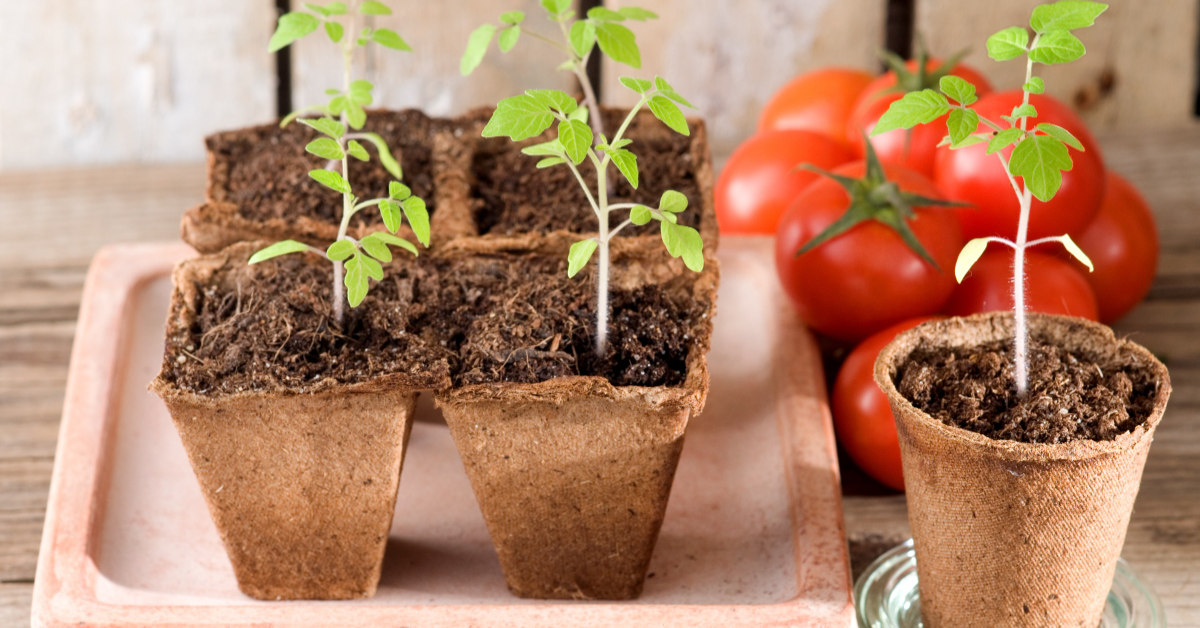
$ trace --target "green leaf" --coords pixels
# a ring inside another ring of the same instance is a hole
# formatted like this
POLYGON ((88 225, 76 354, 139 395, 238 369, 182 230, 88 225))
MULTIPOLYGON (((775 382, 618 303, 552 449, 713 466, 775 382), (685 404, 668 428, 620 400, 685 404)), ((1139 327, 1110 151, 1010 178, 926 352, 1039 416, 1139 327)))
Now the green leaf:
POLYGON ((375 0, 368 0, 360 6, 360 13, 366 15, 391 15, 392 11, 388 6, 375 0))
POLYGON ((1061 30, 1070 30, 1092 26, 1096 18, 1107 9, 1108 5, 1096 2, 1091 2, 1072 0, 1060 0, 1062 1, 1037 6, 1032 13, 1030 23, 1035 32, 1042 33, 1061 30))
POLYGON ((665 246, 672 257, 678 257, 682 252, 679 239, 675 231, 677 225, 667 220, 662 220, 660 223, 660 233, 665 246))
POLYGON ((568 119, 580 122, 586 124, 588 123, 589 115, 589 111, 587 107, 579 106, 568 115, 568 119))
POLYGON ((685 117, 682 112, 676 104, 666 97, 661 95, 656 95, 649 100, 647 105, 653 115, 669 127, 679 133, 686 136, 690 135, 690 131, 685 117))
POLYGON ((311 14, 300 12, 289 12, 279 18, 277 27, 269 42, 268 52, 275 52, 316 30, 321 23, 319 19, 311 14))
POLYGON ((593 7, 587 13, 587 19, 599 21, 623 21, 627 18, 619 12, 603 7, 593 7))
POLYGON ((258 251, 251 256, 248 262, 250 264, 255 264, 276 257, 292 253, 306 251, 310 249, 309 245, 293 240, 284 240, 271 245, 258 251))
POLYGON ((960 284, 966 275, 986 250, 989 240, 988 238, 976 238, 967 242, 961 250, 958 257, 955 267, 955 273, 956 279, 960 284))
POLYGON ((331 15, 329 10, 321 6, 310 3, 305 3, 305 7, 311 11, 320 15, 327 17, 331 15))
POLYGON ((562 144, 557 139, 546 142, 525 147, 520 151, 524 154, 534 156, 561 156, 565 154, 565 150, 562 144))
POLYGON ((618 79, 623 85, 640 94, 644 94, 652 89, 654 85, 651 81, 632 77, 623 76, 618 79))
POLYGON ((640 51, 637 45, 635 35, 627 28, 622 25, 611 22, 601 22, 596 24, 596 38, 602 52, 613 60, 630 66, 634 68, 641 68, 641 63, 640 51))
POLYGON ((1041 131, 1046 134, 1057 138, 1069 146, 1079 151, 1085 151, 1084 147, 1079 140, 1072 135, 1069 131, 1064 128, 1057 125, 1046 123, 1042 123, 1037 125, 1036 129, 1041 131))
POLYGON ((328 116, 328 109, 323 105, 311 105, 294 111, 286 115, 280 122, 280 128, 284 128, 294 120, 307 113, 321 113, 328 116))
POLYGON ((573 112, 578 106, 574 98, 559 90, 550 90, 541 89, 537 90, 527 90, 526 93, 552 109, 556 110, 560 113, 565 116, 573 112))
POLYGON ((951 75, 947 75, 940 78, 939 86, 943 94, 957 102, 963 106, 969 106, 978 100, 976 96, 976 87, 967 81, 957 76, 951 75))
POLYGON ((365 270, 360 262, 361 256, 357 256, 345 264, 346 272, 344 283, 347 289, 347 298, 351 307, 357 307, 365 298, 369 289, 369 282, 365 270))
POLYGON ((338 95, 331 98, 328 104, 328 109, 331 115, 339 115, 344 112, 349 105, 349 99, 344 95, 340 95, 340 91, 338 95))
POLYGON ((570 247, 568 255, 568 277, 573 278, 588 262, 595 251, 598 247, 598 243, 592 239, 578 241, 570 247))
POLYGON ((402 216, 399 204, 392 200, 382 200, 379 204, 380 213, 386 227, 391 233, 395 233, 402 224, 402 216))
POLYGON ((463 77, 472 73, 480 64, 497 29, 496 25, 484 24, 473 31, 469 37, 467 46, 460 60, 460 72, 463 77))
POLYGON ((636 7, 623 7, 618 9, 618 12, 627 19, 639 21, 644 21, 648 19, 655 19, 659 17, 656 13, 648 10, 636 7))
POLYGON ((665 79, 656 76, 654 80, 655 87, 661 94, 674 101, 693 109, 697 108, 681 96, 677 92, 665 79))
POLYGON ((330 118, 299 118, 299 122, 331 137, 338 139, 342 137, 345 133, 345 126, 338 121, 330 118))
POLYGON ((411 196, 411 192, 410 188, 402 183, 395 181, 389 182, 389 196, 396 200, 403 200, 411 196))
POLYGON ((1044 202, 1048 201, 1054 197, 1061 185, 1062 179, 1061 171, 1072 169, 1073 163, 1065 144, 1057 138, 1049 135, 1035 135, 1028 137, 1017 145, 1012 154, 1009 164, 1012 173, 1023 178, 1026 185, 1036 198, 1044 202))
POLYGON ((572 0, 541 0, 541 5, 551 14, 556 16, 566 11, 570 8, 572 0))
POLYGON ((1027 30, 1022 27, 1011 27, 1000 31, 988 37, 986 44, 989 57, 998 61, 1009 60, 1024 55, 1027 51, 1029 36, 1027 30))
POLYGON ((360 254, 355 258, 366 273, 368 277, 372 278, 378 281, 383 279, 383 271, 381 265, 375 260, 360 254))
POLYGON ((672 190, 666 190, 660 198, 659 210, 664 212, 677 213, 685 211, 688 206, 688 201, 686 196, 679 192, 672 190))
POLYGON ((704 266, 703 247, 703 241, 698 231, 690 227, 677 225, 674 227, 681 251, 680 254, 686 267, 695 272, 701 272, 704 266))
POLYGON ((375 240, 381 243, 399 247, 405 249, 415 256, 420 254, 415 245, 407 240, 385 232, 373 232, 364 238, 363 241, 370 240, 375 240))
POLYGON ((1086 51, 1083 43, 1069 31, 1063 30, 1057 30, 1042 34, 1028 56, 1035 62, 1049 65, 1064 63, 1076 60, 1082 57, 1086 51))
POLYGON ((1043 79, 1040 77, 1032 77, 1028 82, 1023 85, 1023 90, 1032 94, 1043 94, 1045 88, 1043 79))
POLYGON ((385 244, 374 238, 363 238, 360 242, 364 251, 372 257, 384 263, 391 262, 393 258, 391 252, 385 244))
POLYGON ((359 130, 364 126, 366 121, 366 115, 365 111, 361 106, 354 104, 349 104, 346 110, 346 119, 352 129, 359 130))
POLYGON ((593 135, 588 125, 579 121, 567 120, 559 123, 558 130, 558 138, 562 145, 567 156, 576 164, 580 164, 586 157, 593 140, 593 135))
POLYGON ((1057 238, 1063 245, 1069 253, 1079 261, 1088 267, 1089 272, 1094 272, 1094 266, 1091 260, 1071 238, 1069 235, 1062 235, 1057 238))
POLYGON ((986 152, 989 155, 996 153, 1019 140, 1023 134, 1019 128, 1010 128, 999 132, 989 140, 986 152))
POLYGON ((392 176, 398 179, 402 178, 402 170, 400 165, 390 150, 385 140, 378 134, 371 132, 357 134, 361 137, 371 142, 375 147, 379 155, 381 163, 392 176))
POLYGON ((501 52, 508 52, 515 46, 519 39, 521 31, 521 26, 511 26, 502 30, 498 38, 498 45, 501 52))
POLYGON ((412 51, 411 47, 396 33, 390 29, 380 28, 371 32, 371 39, 377 43, 392 49, 403 51, 412 51))
POLYGON ((355 140, 350 140, 347 145, 346 152, 350 155, 361 161, 369 161, 369 155, 364 147, 360 143, 355 140))
POLYGON ((1035 107, 1032 104, 1024 103, 1023 104, 1015 106, 1009 116, 1001 116, 1005 119, 1015 123, 1020 117, 1028 117, 1033 118, 1037 117, 1038 113, 1035 107))
POLYGON ((612 161, 630 184, 633 188, 637 188, 639 184, 639 174, 636 155, 630 151, 623 149, 610 147, 605 152, 609 155, 612 161))
POLYGON ((522 11, 509 11, 500 15, 500 22, 511 25, 517 25, 522 23, 525 18, 525 13, 522 11))
POLYGON ((636 205, 631 209, 630 216, 630 220, 633 225, 644 225, 649 223, 654 218, 651 209, 643 205, 636 205))
POLYGON ((514 142, 539 135, 551 126, 554 120, 554 115, 546 104, 528 93, 501 100, 491 118, 480 134, 484 137, 510 137, 514 142))
POLYGON ((430 221, 426 203, 422 198, 415 196, 409 196, 401 202, 402 208, 412 230, 422 244, 428 247, 430 243, 430 221))
POLYGON ((356 253, 357 249, 352 241, 341 239, 330 244, 326 251, 326 255, 330 260, 337 261, 343 261, 356 253))
POLYGON ((332 42, 336 43, 340 42, 345 30, 342 25, 336 22, 326 22, 324 25, 325 30, 332 42))
MULTIPOLYGON (((967 136, 958 142, 950 142, 950 149, 955 150, 963 148, 988 141, 987 138, 983 137, 978 134, 972 134, 967 136)), ((945 139, 946 140, 950 139, 948 135, 945 139)))
POLYGON ((979 124, 979 118, 977 112, 971 109, 956 108, 951 111, 947 118, 947 128, 953 146, 960 144, 975 132, 979 124))
POLYGON ((309 176, 320 183, 333 190, 343 194, 349 194, 351 190, 349 183, 338 173, 330 170, 318 169, 309 172, 309 176))
POLYGON ((950 111, 951 107, 945 96, 931 88, 923 90, 908 92, 900 99, 892 103, 888 109, 876 124, 871 133, 872 136, 900 128, 908 129, 920 124, 925 124, 933 121, 950 111))
POLYGON ((331 2, 325 5, 325 10, 329 16, 333 16, 346 14, 348 10, 346 4, 343 2, 337 1, 339 2, 331 2))
POLYGON ((372 104, 373 100, 372 91, 374 87, 370 81, 360 79, 352 82, 348 91, 347 96, 350 103, 365 106, 372 104))
POLYGON ((569 38, 572 49, 578 57, 583 58, 591 51, 596 41, 596 28, 594 23, 584 20, 580 20, 573 23, 569 32, 569 38))
POLYGON ((333 160, 340 160, 345 156, 342 150, 336 141, 327 137, 323 137, 311 141, 305 148, 306 151, 317 156, 333 160))
POLYGON ((536 166, 539 169, 543 169, 566 163, 566 158, 560 157, 550 157, 539 160, 536 166))

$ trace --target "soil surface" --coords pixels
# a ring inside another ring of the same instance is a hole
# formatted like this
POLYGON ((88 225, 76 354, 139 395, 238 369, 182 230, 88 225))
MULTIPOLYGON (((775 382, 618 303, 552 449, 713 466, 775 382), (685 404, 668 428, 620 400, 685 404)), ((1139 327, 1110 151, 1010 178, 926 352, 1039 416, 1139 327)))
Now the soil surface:
MULTIPOLYGON (((580 233, 597 231, 597 222, 583 189, 569 168, 564 165, 538 170, 538 158, 520 153, 521 147, 550 139, 545 137, 516 144, 503 137, 482 142, 473 160, 475 217, 480 234, 546 233, 561 229, 580 233)), ((680 224, 698 228, 701 211, 701 196, 691 152, 691 138, 672 131, 647 112, 636 118, 626 135, 633 143, 626 147, 638 156, 639 186, 635 191, 613 164, 608 167, 608 179, 614 182, 609 198, 610 204, 635 202, 656 207, 663 192, 672 188, 688 197, 688 209, 678 216, 680 224)), ((594 196, 596 192, 596 169, 588 160, 578 167, 594 196)), ((620 236, 658 233, 657 222, 639 227, 631 225, 620 232, 620 236)), ((605 115, 605 128, 616 130, 624 120, 620 112, 608 111, 605 115)), ((612 227, 628 218, 628 211, 613 211, 612 227)))
POLYGON ((994 342, 970 348, 917 348, 901 368, 897 389, 917 407, 943 422, 993 438, 1030 443, 1056 444, 1076 440, 1110 440, 1141 425, 1150 417, 1158 384, 1150 372, 1126 363, 1098 359, 1047 343, 1035 336, 1030 338, 1029 391, 1024 399, 1016 396, 1011 342, 994 342))
MULTIPOLYGON (((249 220, 262 221, 281 218, 289 220, 304 216, 336 225, 341 221, 342 195, 323 186, 307 175, 310 170, 324 167, 326 160, 306 152, 304 146, 321 135, 316 131, 296 121, 284 128, 268 125, 213 135, 207 139, 208 149, 229 165, 226 201, 236 204, 242 216, 249 220)), ((440 124, 418 111, 370 111, 363 132, 376 132, 385 139, 393 152, 399 154, 404 183, 410 187, 415 195, 424 199, 430 212, 434 212, 432 160, 432 139, 440 124)), ((361 141, 371 157, 368 163, 349 158, 350 182, 357 195, 364 198, 386 196, 389 182, 395 179, 384 169, 372 144, 361 141)), ((352 226, 374 225, 382 222, 379 212, 371 208, 359 212, 351 219, 352 226)))
POLYGON ((308 255, 288 255, 252 267, 234 260, 227 269, 217 273, 210 285, 197 285, 200 296, 194 323, 185 337, 167 337, 164 377, 183 389, 207 395, 283 389, 298 393, 327 378, 346 384, 365 382, 384 374, 405 373, 418 378, 429 377, 431 387, 438 384, 437 372, 445 377, 445 368, 435 369, 448 355, 429 320, 438 314, 422 305, 438 288, 418 266, 401 257, 386 268, 385 280, 373 284, 367 299, 357 308, 347 308, 347 328, 334 330, 332 306, 332 266, 327 262, 308 255))

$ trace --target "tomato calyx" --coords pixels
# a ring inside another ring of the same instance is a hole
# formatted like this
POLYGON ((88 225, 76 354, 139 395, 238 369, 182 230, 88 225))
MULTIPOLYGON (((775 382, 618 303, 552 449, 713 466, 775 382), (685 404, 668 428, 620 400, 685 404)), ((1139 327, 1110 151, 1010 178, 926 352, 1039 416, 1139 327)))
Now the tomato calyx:
POLYGON ((800 167, 817 173, 833 180, 842 186, 850 196, 849 206, 841 216, 796 252, 797 257, 828 241, 841 235, 860 223, 870 220, 879 222, 895 231, 910 249, 939 272, 943 270, 924 247, 907 222, 916 218, 914 207, 963 207, 967 204, 928 197, 903 191, 894 182, 889 181, 874 149, 869 141, 865 141, 866 164, 864 177, 858 179, 828 171, 810 164, 802 164, 800 167))
POLYGON ((915 71, 909 69, 906 60, 889 50, 880 50, 880 56, 885 65, 896 75, 896 84, 882 93, 905 93, 927 89, 935 89, 939 87, 941 78, 949 74, 968 53, 970 49, 964 49, 943 60, 936 68, 928 69, 930 58, 923 36, 918 34, 914 61, 916 66, 915 71))

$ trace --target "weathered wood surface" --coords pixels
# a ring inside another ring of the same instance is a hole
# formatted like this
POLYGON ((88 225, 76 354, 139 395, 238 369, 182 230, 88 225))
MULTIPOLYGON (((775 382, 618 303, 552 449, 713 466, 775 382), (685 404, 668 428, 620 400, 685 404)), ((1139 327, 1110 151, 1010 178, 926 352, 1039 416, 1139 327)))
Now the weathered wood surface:
MULTIPOLYGON (((88 259, 105 242, 171 239, 177 237, 177 220, 183 209, 202 198, 202 165, 0 174, 0 225, 0 270, 0 626, 28 625, 30 596, 77 308, 88 259), (72 220, 54 221, 53 215, 74 216, 72 220), (139 198, 145 190, 153 191, 150 199, 139 198)), ((1110 135, 1102 138, 1108 163, 1140 186, 1158 215, 1163 247, 1161 268, 1150 298, 1118 326, 1167 359, 1176 390, 1151 452, 1124 555, 1162 597, 1172 626, 1200 626, 1200 212, 1200 177, 1200 129, 1144 135, 1110 135)), ((850 497, 844 503, 852 551, 860 563, 906 537, 903 497, 850 497)))
MULTIPOLYGON (((1046 80, 1047 92, 1075 106, 1094 131, 1177 127, 1192 124, 1197 72, 1197 33, 1199 4, 1193 0, 1106 0, 1110 7, 1092 27, 1076 32, 1089 51, 1082 60, 1058 66, 1037 66, 1035 72, 1046 80)), ((1000 63, 987 58, 984 42, 989 35, 1009 26, 1027 26, 1032 9, 1045 0, 1012 0, 964 3, 960 0, 916 0, 915 30, 924 34, 931 50, 943 57, 969 47, 973 52, 966 60, 982 72, 1000 89, 1018 89, 1024 80, 1025 65, 1017 60, 1000 63)))
POLYGON ((112 163, 192 161, 203 159, 202 136, 217 130, 261 122, 274 117, 276 81, 274 59, 265 49, 276 16, 272 0, 208 0, 204 2, 113 0, 63 0, 28 2, 12 0, 0 3, 0 57, 7 61, 0 82, 0 170, 24 169, 112 163))
POLYGON ((660 74, 698 108, 697 114, 706 118, 713 152, 724 155, 755 131, 762 106, 772 94, 799 73, 829 65, 875 70, 879 67, 877 52, 883 46, 886 0, 764 0, 750 3, 743 0, 711 0, 701 3, 690 0, 609 0, 605 6, 639 5, 657 12, 660 19, 628 24, 637 36, 643 62, 640 71, 605 59, 603 67, 603 99, 609 104, 629 106, 637 102, 637 96, 618 82, 620 76, 651 78, 660 74))

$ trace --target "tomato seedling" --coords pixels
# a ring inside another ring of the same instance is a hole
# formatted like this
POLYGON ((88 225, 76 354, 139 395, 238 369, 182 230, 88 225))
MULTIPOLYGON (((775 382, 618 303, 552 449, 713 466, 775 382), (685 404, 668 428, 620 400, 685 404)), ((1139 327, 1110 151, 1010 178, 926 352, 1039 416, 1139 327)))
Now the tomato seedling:
POLYGON ((1031 203, 1034 197, 1044 202, 1054 197, 1062 184, 1062 173, 1074 166, 1068 148, 1083 152, 1084 146, 1072 133, 1060 126, 1043 122, 1029 129, 1029 120, 1039 115, 1029 96, 1044 93, 1044 79, 1033 75, 1034 64, 1060 64, 1082 58, 1086 47, 1071 31, 1090 26, 1108 8, 1105 4, 1081 0, 1063 0, 1034 8, 1030 22, 1033 38, 1024 26, 1007 27, 987 39, 988 55, 997 62, 1026 57, 1026 69, 1022 102, 1000 118, 1007 126, 988 118, 970 105, 977 102, 976 86, 959 76, 943 76, 938 88, 911 92, 892 104, 872 131, 872 135, 933 122, 945 114, 948 134, 941 143, 955 149, 987 142, 987 154, 996 154, 1018 200, 1020 209, 1015 241, 995 236, 971 239, 963 248, 956 263, 956 277, 960 282, 992 241, 1013 248, 1014 360, 1017 394, 1024 397, 1028 383, 1025 257, 1027 248, 1050 242, 1060 242, 1074 257, 1092 269, 1092 262, 1068 235, 1049 236, 1031 240, 1027 238, 1031 203), (1013 145, 1011 156, 1006 159, 1001 150, 1013 145), (980 124, 986 125, 989 130, 979 131, 980 124))
POLYGON ((325 136, 312 140, 306 147, 307 152, 327 160, 325 167, 308 172, 311 178, 342 195, 342 211, 337 239, 324 250, 293 240, 278 242, 255 253, 248 262, 253 264, 294 252, 308 252, 323 256, 333 263, 333 300, 336 325, 341 329, 345 316, 344 301, 356 308, 368 294, 371 279, 383 280, 382 262, 391 262, 392 256, 389 246, 396 246, 417 255, 416 246, 395 234, 405 218, 420 242, 428 248, 430 238, 429 219, 426 203, 398 180, 403 178, 400 165, 383 138, 375 133, 361 131, 367 119, 365 107, 371 104, 373 86, 369 81, 352 78, 351 68, 355 49, 374 43, 396 50, 411 51, 409 45, 394 31, 384 28, 365 28, 355 34, 354 15, 390 15, 392 10, 380 1, 333 2, 325 5, 304 4, 310 12, 296 11, 282 15, 269 44, 269 51, 274 52, 323 27, 330 40, 339 46, 343 62, 343 84, 341 89, 328 89, 329 103, 305 107, 286 116, 279 125, 283 128, 295 119, 325 136), (391 181, 385 197, 362 200, 354 194, 349 175, 349 156, 366 163, 371 157, 359 140, 373 144, 382 165, 398 181, 391 181), (356 239, 347 234, 350 220, 355 213, 370 207, 378 207, 387 230, 356 239), (317 113, 317 117, 301 117, 317 113))

